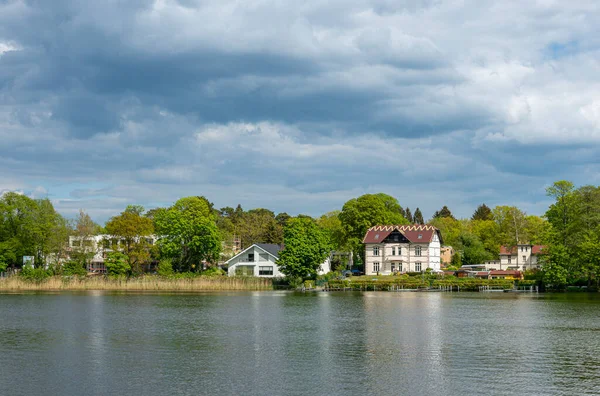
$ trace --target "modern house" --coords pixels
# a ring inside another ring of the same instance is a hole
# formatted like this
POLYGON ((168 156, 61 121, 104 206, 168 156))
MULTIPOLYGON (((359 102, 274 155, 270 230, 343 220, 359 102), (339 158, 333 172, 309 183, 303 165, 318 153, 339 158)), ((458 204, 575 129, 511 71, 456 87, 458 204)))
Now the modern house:
POLYGON ((443 241, 440 230, 430 225, 380 225, 369 228, 363 240, 365 247, 365 275, 402 273, 407 272, 422 272, 428 270, 440 271, 440 252, 443 241))
MULTIPOLYGON (((74 252, 84 253, 89 257, 86 269, 90 272, 95 273, 106 273, 105 259, 108 253, 115 251, 119 251, 125 249, 125 240, 109 235, 91 235, 86 237, 78 236, 70 236, 68 250, 70 256, 74 252)), ((157 240, 157 236, 151 236, 143 237, 149 246, 154 245, 157 240)), ((144 270, 150 270, 149 266, 144 270)))
MULTIPOLYGON (((282 246, 274 244, 253 244, 227 261, 228 271, 228 276, 245 276, 268 277, 272 278, 277 277, 284 277, 285 275, 281 273, 277 264, 278 256, 282 246)), ((330 272, 331 255, 321 265, 318 271, 319 275, 330 272)))

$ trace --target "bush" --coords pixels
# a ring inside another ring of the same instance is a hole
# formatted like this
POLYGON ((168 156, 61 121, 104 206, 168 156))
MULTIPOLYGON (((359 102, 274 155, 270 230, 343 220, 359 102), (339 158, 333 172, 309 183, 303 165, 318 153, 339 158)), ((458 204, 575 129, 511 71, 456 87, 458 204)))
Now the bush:
POLYGON ((128 256, 120 252, 112 252, 107 254, 107 257, 105 263, 108 275, 111 276, 118 277, 125 276, 131 271, 131 267, 128 262, 128 256))
POLYGON ((172 259, 162 259, 158 264, 157 271, 158 275, 167 277, 173 275, 172 259))
POLYGON ((218 267, 208 267, 204 272, 203 270, 202 275, 209 276, 224 276, 228 274, 225 271, 218 267))
POLYGON ((33 268, 30 266, 25 266, 20 273, 20 276, 26 280, 31 282, 40 283, 46 280, 50 277, 50 272, 42 268, 33 268))
POLYGON ((87 273, 86 269, 84 268, 82 263, 77 261, 72 260, 65 262, 62 266, 61 271, 62 275, 67 276, 79 275, 80 276, 85 276, 87 273))

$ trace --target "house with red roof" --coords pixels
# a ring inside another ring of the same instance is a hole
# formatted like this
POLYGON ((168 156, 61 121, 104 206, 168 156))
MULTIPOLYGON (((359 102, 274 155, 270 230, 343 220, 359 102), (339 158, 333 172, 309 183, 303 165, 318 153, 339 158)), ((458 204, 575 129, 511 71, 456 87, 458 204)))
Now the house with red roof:
POLYGON ((539 245, 523 244, 519 244, 511 247, 501 246, 500 249, 500 257, 499 270, 505 269, 524 270, 529 270, 542 267, 539 258, 539 257, 543 252, 545 246, 539 245))
POLYGON ((430 225, 380 225, 369 228, 363 239, 365 247, 365 275, 381 274, 386 275, 395 273, 414 272, 422 272, 429 268, 436 271, 440 271, 440 250, 443 242, 440 230, 430 225))

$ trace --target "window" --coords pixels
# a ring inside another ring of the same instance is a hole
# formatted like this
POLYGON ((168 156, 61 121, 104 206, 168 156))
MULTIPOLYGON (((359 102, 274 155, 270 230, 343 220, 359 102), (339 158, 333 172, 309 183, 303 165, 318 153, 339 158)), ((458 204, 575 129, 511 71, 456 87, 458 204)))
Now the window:
POLYGON ((373 265, 373 271, 375 272, 379 272, 380 268, 380 263, 378 262, 374 262, 373 265))
POLYGON ((402 255, 401 250, 402 252, 402 248, 400 247, 398 247, 398 254, 399 256, 402 255))
POLYGON ((525 255, 521 256, 523 257, 523 262, 526 262, 527 260, 525 255))
POLYGON ((249 253, 248 256, 248 260, 246 261, 250 262, 254 262, 254 253, 249 253))
POLYGON ((395 256, 396 252, 395 254, 395 247, 392 247, 391 250, 391 255, 394 256, 395 256))
POLYGON ((273 267, 271 266, 259 266, 259 275, 268 275, 272 276, 273 274, 273 267))
POLYGON ((403 268, 403 264, 401 263, 399 263, 398 266, 398 271, 401 272, 402 272, 403 268))
POLYGON ((80 247, 81 245, 81 240, 72 240, 71 243, 71 247, 80 247))
POLYGON ((375 246, 377 247, 373 247, 373 256, 379 256, 379 247, 375 246))
POLYGON ((417 272, 421 272, 421 262, 416 262, 415 265, 415 271, 417 272))
POLYGON ((394 272, 395 270, 395 265, 393 262, 391 265, 391 272, 394 272))
POLYGON ((237 266, 235 269, 235 275, 238 276, 253 276, 254 274, 254 267, 250 266, 237 266))
POLYGON ((416 246, 415 249, 415 256, 420 257, 421 255, 421 246, 416 246))
POLYGON ((511 264, 511 256, 509 256, 508 259, 508 264, 511 264))
POLYGON ((422 239, 422 234, 418 234, 418 239, 422 239))

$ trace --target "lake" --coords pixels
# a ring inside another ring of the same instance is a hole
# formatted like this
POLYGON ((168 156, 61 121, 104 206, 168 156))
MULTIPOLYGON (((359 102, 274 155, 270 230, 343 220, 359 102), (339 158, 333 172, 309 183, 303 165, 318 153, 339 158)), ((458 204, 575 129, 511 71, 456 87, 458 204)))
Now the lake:
POLYGON ((600 394, 600 296, 593 294, 423 293, 358 292, 334 293, 251 292, 190 294, 145 294, 90 292, 84 293, 0 294, 0 395, 213 395, 217 394, 270 395, 358 395, 370 394, 445 395, 600 394))

